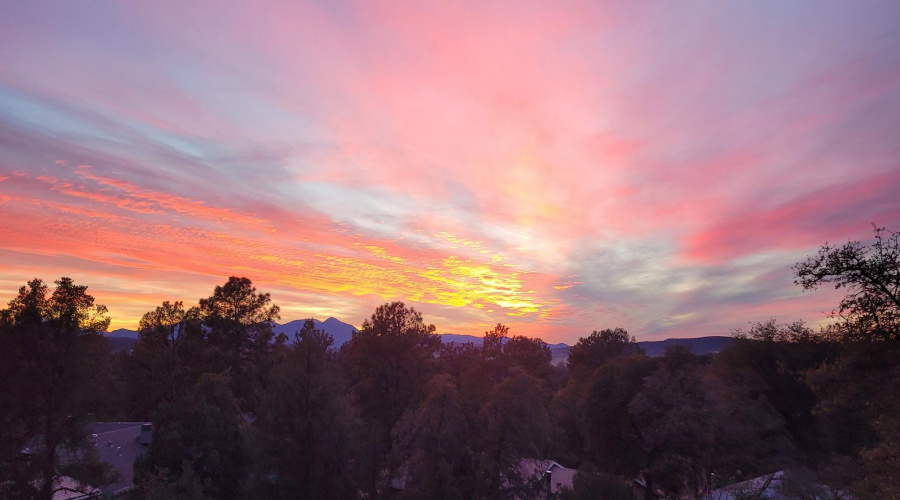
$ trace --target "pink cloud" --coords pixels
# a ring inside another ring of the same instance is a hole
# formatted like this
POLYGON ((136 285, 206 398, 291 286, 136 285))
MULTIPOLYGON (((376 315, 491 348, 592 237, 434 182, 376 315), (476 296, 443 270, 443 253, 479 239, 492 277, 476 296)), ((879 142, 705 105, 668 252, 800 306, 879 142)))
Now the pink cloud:
POLYGON ((63 187, 68 184, 42 175, 36 184, 23 177, 19 183, 39 193, 45 185, 44 195, 16 205, 5 205, 3 216, 21 221, 21 226, 0 228, 0 234, 9 250, 46 255, 73 256, 83 260, 164 273, 176 272, 206 277, 246 274, 263 285, 285 286, 306 291, 347 296, 376 295, 386 300, 401 299, 428 304, 488 307, 518 315, 534 315, 553 306, 545 295, 553 278, 536 273, 523 273, 513 265, 496 263, 477 252, 464 258, 436 248, 408 246, 400 242, 352 234, 332 234, 327 246, 322 245, 323 228, 308 226, 306 236, 294 233, 283 242, 269 236, 280 227, 258 232, 255 218, 250 219, 252 232, 239 231, 248 222, 231 211, 160 193, 151 193, 119 180, 88 175, 81 172, 80 177, 99 181, 78 191, 63 187), (216 219, 217 226, 207 229, 179 219, 182 213, 201 220, 216 219), (102 193, 112 185, 128 196, 111 196, 102 193), (153 205, 149 208, 134 205, 128 195, 153 205), (65 196, 57 201, 46 195, 53 192, 65 196), (83 189, 99 189, 101 194, 83 189))
MULTIPOLYGON (((779 250, 800 252, 833 238, 864 237, 869 221, 898 220, 896 162, 900 80, 892 46, 894 7, 796 5, 773 18, 747 5, 605 5, 588 2, 515 6, 379 2, 331 4, 276 2, 264 6, 163 2, 52 10, 40 5, 18 5, 0 22, 13 50, 0 53, 0 157, 0 215, 18 223, 0 227, 1 249, 72 262, 103 282, 102 262, 144 279, 156 272, 191 276, 196 283, 239 272, 279 289, 348 306, 396 298, 417 301, 456 330, 482 330, 500 317, 524 332, 560 339, 614 321, 657 333, 652 321, 675 321, 678 290, 694 287, 698 269, 725 268, 738 258, 779 250), (662 292, 634 285, 660 282, 662 292)), ((691 304, 696 333, 723 326, 708 315, 780 308, 775 285, 744 305, 691 304)))
POLYGON ((688 235, 683 244, 683 256, 689 260, 707 262, 719 262, 769 250, 794 250, 810 248, 825 242, 831 235, 842 234, 865 238, 864 234, 868 229, 859 222, 867 219, 877 224, 886 224, 900 219, 900 206, 896 194, 900 188, 900 171, 871 175, 848 185, 836 185, 810 193, 768 210, 753 211, 751 207, 745 213, 724 219, 709 227, 688 235))

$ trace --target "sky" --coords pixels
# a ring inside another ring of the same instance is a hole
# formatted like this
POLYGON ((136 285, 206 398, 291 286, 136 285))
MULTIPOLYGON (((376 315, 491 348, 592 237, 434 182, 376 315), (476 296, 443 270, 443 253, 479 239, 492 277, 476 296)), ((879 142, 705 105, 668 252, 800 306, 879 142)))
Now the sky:
POLYGON ((333 316, 358 326, 382 303, 399 300, 416 309, 442 333, 479 334, 500 322, 512 333, 571 343, 595 330, 622 326, 641 340, 719 335, 771 318, 821 324, 840 299, 839 290, 804 292, 794 285, 791 268, 824 244, 872 238, 872 223, 900 231, 900 1, 518 2, 38 1, 0 5, 0 302, 8 302, 28 279, 71 277, 109 309, 113 328, 135 328, 141 316, 167 299, 195 304, 232 276, 246 276, 281 307, 282 321, 333 316))

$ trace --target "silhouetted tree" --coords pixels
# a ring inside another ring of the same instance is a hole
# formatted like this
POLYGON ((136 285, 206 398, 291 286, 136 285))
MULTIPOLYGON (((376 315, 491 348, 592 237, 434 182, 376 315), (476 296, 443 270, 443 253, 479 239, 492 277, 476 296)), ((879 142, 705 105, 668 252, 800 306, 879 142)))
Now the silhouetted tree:
POLYGON ((333 339, 328 333, 316 329, 312 320, 307 320, 284 359, 272 371, 272 380, 258 419, 254 425, 254 438, 259 441, 254 493, 261 498, 293 498, 330 499, 351 498, 356 491, 351 468, 351 434, 354 418, 337 370, 335 352, 330 349, 333 339))
POLYGON ((438 352, 439 372, 451 375, 458 380, 462 371, 467 368, 478 358, 482 358, 482 349, 471 342, 461 343, 450 342, 452 343, 443 343, 439 348, 438 352))
POLYGON ((402 482, 406 497, 413 498, 453 499, 471 498, 474 494, 475 472, 472 453, 476 438, 470 426, 470 422, 460 401, 456 382, 452 376, 445 374, 434 375, 429 383, 426 398, 415 412, 408 412, 394 430, 399 466, 394 480, 402 482))
POLYGON ((209 371, 230 370, 233 392, 244 411, 254 411, 265 390, 265 376, 274 363, 272 352, 273 329, 271 324, 279 318, 279 306, 271 304, 270 294, 257 292, 248 278, 231 277, 225 285, 216 287, 212 296, 200 300, 199 311, 210 346, 216 350, 215 362, 209 371))
POLYGON ((818 466, 819 480, 837 489, 852 486, 855 494, 862 498, 887 498, 897 493, 881 484, 895 483, 900 474, 900 464, 884 451, 891 448, 896 436, 897 395, 900 391, 897 381, 900 376, 900 284, 900 233, 874 226, 874 240, 869 244, 853 240, 840 247, 824 244, 817 254, 793 266, 795 282, 807 291, 828 283, 848 291, 832 315, 842 321, 822 330, 817 343, 830 347, 831 353, 803 371, 804 380, 813 395, 820 453, 826 458, 814 457, 818 466))
POLYGON ((858 498, 869 500, 892 498, 900 498, 900 452, 900 410, 895 406, 900 406, 895 399, 893 411, 883 413, 875 423, 875 427, 879 434, 879 440, 874 444, 861 452, 862 473, 852 488, 853 494, 858 498))
POLYGON ((513 368, 501 383, 492 388, 489 398, 481 409, 479 416, 480 425, 483 430, 481 449, 479 453, 477 497, 497 499, 534 498, 543 490, 535 469, 524 465, 523 460, 532 459, 541 459, 548 447, 552 429, 548 408, 549 398, 543 382, 529 375, 522 368, 513 368))
POLYGON ((719 374, 724 378, 734 380, 739 376, 757 388, 748 395, 756 398, 763 396, 779 413, 784 420, 786 428, 803 450, 818 451, 821 445, 818 419, 814 411, 816 397, 807 380, 807 373, 823 364, 834 360, 838 352, 836 345, 815 334, 800 322, 787 325, 776 324, 775 318, 752 325, 749 331, 736 330, 732 333, 735 340, 717 355, 716 364, 720 367, 719 374))
POLYGON ((629 410, 629 406, 637 394, 641 392, 645 379, 657 369, 658 361, 641 355, 614 358, 598 367, 586 378, 576 377, 570 378, 567 386, 556 395, 554 407, 557 421, 563 433, 561 440, 568 455, 570 464, 591 463, 603 470, 634 478, 642 468, 643 451, 638 429, 629 410))
POLYGON ((587 337, 582 337, 570 350, 567 362, 571 376, 587 376, 595 369, 605 363, 620 356, 628 356, 642 354, 642 350, 637 344, 634 337, 629 335, 627 331, 620 328, 595 331, 587 337))
POLYGON ((783 416, 770 402, 766 395, 768 387, 762 376, 742 366, 729 364, 727 356, 717 357, 706 372, 704 384, 714 423, 714 452, 709 466, 721 484, 730 484, 757 477, 774 471, 794 469, 803 463, 796 446, 797 441, 787 430, 783 416))
POLYGON ((629 410, 639 431, 643 450, 645 467, 642 474, 651 490, 656 486, 672 496, 689 495, 697 498, 706 486, 712 461, 715 425, 715 415, 707 399, 703 379, 705 367, 703 361, 683 346, 675 346, 667 349, 660 368, 647 379, 642 390, 629 405, 629 410))
POLYGON ((459 386, 462 393, 461 396, 467 408, 477 413, 479 409, 487 399, 489 391, 506 377, 509 367, 504 352, 504 347, 508 342, 509 327, 499 323, 493 329, 485 332, 482 347, 476 351, 469 350, 459 371, 459 386))
POLYGON ((372 492, 383 479, 381 474, 391 450, 391 430, 406 410, 415 409, 424 398, 427 384, 438 366, 435 355, 441 344, 433 325, 425 325, 420 313, 400 302, 392 302, 378 307, 374 313, 341 349, 341 362, 355 405, 368 429, 361 444, 369 451, 362 455, 365 471, 362 486, 372 492))
POLYGON ((499 322, 493 329, 485 332, 483 340, 483 354, 486 359, 497 359, 502 353, 503 349, 503 345, 507 342, 508 338, 509 328, 499 322))
POLYGON ((900 470, 896 461, 883 451, 896 439, 891 433, 897 427, 896 420, 900 406, 897 395, 900 391, 900 346, 896 342, 882 343, 845 342, 838 357, 806 372, 805 379, 815 397, 814 413, 818 424, 817 428, 821 452, 828 455, 818 461, 821 482, 845 489, 855 483, 864 483, 866 492, 878 491, 875 479, 864 480, 870 477, 900 477, 900 470))
POLYGON ((628 408, 634 396, 640 392, 644 379, 657 368, 655 362, 645 356, 633 337, 621 328, 603 330, 582 338, 571 348, 568 359, 569 376, 566 385, 556 394, 554 402, 554 416, 561 433, 559 440, 563 445, 563 455, 569 463, 580 464, 590 463, 608 471, 634 477, 640 469, 640 442, 628 408))
POLYGON ((825 340, 819 336, 802 321, 798 321, 790 324, 785 325, 777 323, 775 317, 768 320, 755 323, 747 333, 740 329, 734 330, 731 336, 737 339, 748 339, 763 342, 801 343, 825 340))
POLYGON ((163 401, 172 401, 185 392, 206 371, 209 349, 204 339, 197 308, 185 310, 182 302, 166 302, 154 310, 145 314, 140 321, 137 341, 132 349, 132 353, 126 362, 125 369, 128 384, 129 412, 132 419, 147 420, 163 401))
POLYGON ((111 359, 111 346, 101 334, 109 325, 106 307, 94 303, 94 298, 86 293, 87 286, 76 286, 70 278, 60 278, 52 295, 42 280, 36 279, 20 288, 18 295, 0 315, 0 496, 7 498, 32 498, 49 499, 63 488, 58 479, 63 476, 71 477, 82 485, 99 486, 112 481, 110 469, 99 462, 84 430, 87 414, 98 410, 104 390, 105 374, 111 359))
POLYGON ((553 373, 552 362, 552 354, 548 345, 538 338, 530 338, 522 336, 513 336, 503 347, 503 358, 508 367, 521 367, 530 375, 543 380, 549 380, 553 373))
POLYGON ((825 243, 817 254, 794 266, 795 283, 802 286, 804 290, 813 289, 827 283, 833 283, 836 288, 845 288, 848 292, 833 315, 839 317, 844 321, 846 336, 858 339, 900 340, 900 233, 887 231, 883 228, 875 227, 875 238, 873 244, 865 244, 858 241, 849 242, 839 248, 825 243))
POLYGON ((205 374, 190 391, 171 402, 164 402, 153 416, 154 434, 147 452, 135 461, 135 481, 140 491, 147 495, 154 491, 178 489, 195 492, 194 481, 201 485, 203 494, 210 498, 225 499, 243 498, 245 483, 249 470, 248 456, 239 426, 238 402, 232 397, 229 378, 222 374, 205 374))

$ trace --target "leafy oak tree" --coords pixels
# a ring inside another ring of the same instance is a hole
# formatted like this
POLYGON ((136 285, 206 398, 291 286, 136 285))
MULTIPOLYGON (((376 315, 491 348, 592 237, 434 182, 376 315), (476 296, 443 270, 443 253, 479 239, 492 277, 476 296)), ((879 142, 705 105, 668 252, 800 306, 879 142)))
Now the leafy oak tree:
POLYGON ((540 339, 521 336, 513 336, 503 347, 503 354, 504 360, 509 367, 519 367, 523 369, 530 375, 539 379, 547 380, 553 375, 552 354, 548 345, 540 339))
POLYGON ((580 339, 571 349, 568 361, 569 377, 566 385, 554 397, 554 414, 561 431, 561 437, 566 459, 575 466, 586 462, 604 470, 633 477, 641 468, 641 447, 635 424, 628 410, 631 402, 643 387, 644 379, 656 369, 657 364, 646 356, 633 337, 621 328, 598 330, 580 339))
POLYGON ((595 331, 587 337, 580 338, 570 351, 567 363, 571 374, 577 377, 583 377, 589 375, 595 369, 605 363, 622 356, 640 355, 644 352, 637 344, 633 335, 629 335, 625 329, 620 328, 595 331))
POLYGON ((715 413, 708 400, 703 378, 706 367, 704 358, 693 355, 685 346, 672 346, 667 349, 659 369, 647 378, 641 391, 629 405, 629 411, 640 435, 645 467, 642 472, 650 490, 654 486, 675 497, 691 496, 697 499, 706 486, 714 451, 715 413))
POLYGON ((817 254, 793 266, 795 282, 805 290, 810 290, 826 284, 833 284, 835 288, 844 288, 848 292, 832 315, 842 319, 848 338, 863 340, 900 340, 900 233, 886 230, 876 226, 874 240, 870 245, 856 240, 839 247, 828 244, 823 245, 817 254))
POLYGON ((477 469, 476 498, 507 499, 537 498, 543 487, 534 468, 525 466, 529 460, 541 459, 549 449, 552 427, 549 409, 549 396, 544 382, 535 378, 519 367, 511 368, 505 379, 491 389, 489 397, 480 410, 477 421, 482 434, 477 438, 480 444, 477 453, 477 469))

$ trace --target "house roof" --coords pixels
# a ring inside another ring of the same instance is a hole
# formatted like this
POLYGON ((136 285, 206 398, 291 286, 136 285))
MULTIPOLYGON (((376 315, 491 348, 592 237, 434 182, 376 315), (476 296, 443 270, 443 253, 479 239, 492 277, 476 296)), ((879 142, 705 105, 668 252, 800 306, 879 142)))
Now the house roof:
POLYGON ((53 500, 78 500, 87 499, 100 492, 98 489, 88 486, 81 485, 77 480, 67 476, 62 476, 55 479, 54 486, 55 491, 52 497, 53 500))
POLYGON ((557 493, 564 487, 569 488, 573 488, 574 482, 574 477, 577 471, 577 470, 564 467, 556 463, 555 466, 549 471, 551 475, 551 493, 557 493))
POLYGON ((713 491, 709 497, 713 500, 734 500, 742 498, 748 495, 752 495, 757 498, 777 500, 787 500, 787 497, 781 494, 780 488, 784 475, 783 470, 731 485, 713 491))
POLYGON ((578 470, 567 468, 552 460, 522 459, 519 463, 519 469, 523 476, 528 477, 537 477, 542 478, 549 474, 550 478, 550 485, 551 493, 558 493, 563 487, 572 488, 574 483, 574 475, 578 470))
MULTIPOLYGON (((789 478, 785 471, 779 471, 724 487, 713 491, 710 495, 710 500, 739 500, 745 498, 755 498, 771 500, 797 500, 801 498, 798 494, 790 493, 791 488, 785 483, 789 478)), ((802 498, 813 498, 817 500, 832 499, 850 499, 849 495, 839 491, 834 491, 823 485, 807 485, 802 498)), ((795 478, 791 474, 790 479, 795 478)))

